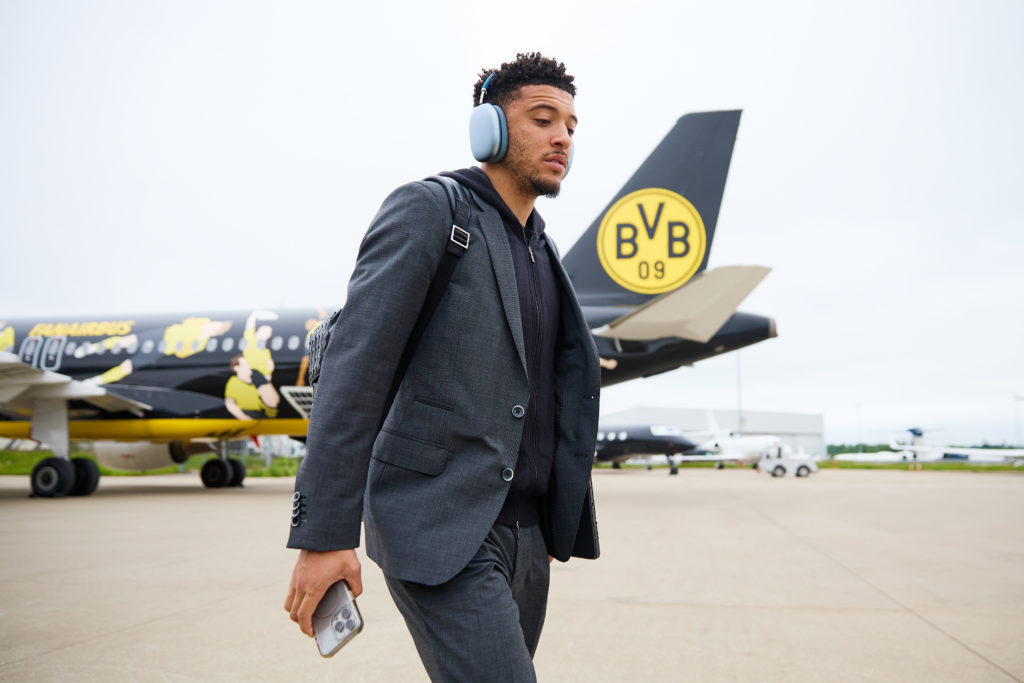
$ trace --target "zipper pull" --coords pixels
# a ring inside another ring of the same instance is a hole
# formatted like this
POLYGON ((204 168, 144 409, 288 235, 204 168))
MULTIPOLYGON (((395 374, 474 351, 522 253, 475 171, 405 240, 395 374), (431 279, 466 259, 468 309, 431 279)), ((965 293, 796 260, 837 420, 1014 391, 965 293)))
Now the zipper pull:
POLYGON ((519 540, 520 538, 520 525, 518 519, 516 521, 516 539, 519 540))
POLYGON ((532 248, 528 243, 528 250, 531 260, 531 262, 536 263, 532 249, 532 248))

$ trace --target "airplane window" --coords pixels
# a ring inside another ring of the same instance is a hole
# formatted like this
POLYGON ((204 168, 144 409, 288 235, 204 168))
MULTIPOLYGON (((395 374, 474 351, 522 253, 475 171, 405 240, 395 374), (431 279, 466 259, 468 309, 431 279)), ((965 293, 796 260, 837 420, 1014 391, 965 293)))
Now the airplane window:
POLYGON ((627 433, 623 431, 624 432, 619 432, 618 436, 619 440, 624 440, 626 439, 628 435, 627 433))
POLYGON ((149 353, 153 350, 154 344, 153 340, 148 339, 143 342, 142 347, 142 353, 149 353))
POLYGON ((293 351, 297 349, 300 343, 299 336, 294 335, 289 338, 287 344, 288 349, 293 351))
POLYGON ((94 349, 93 353, 97 355, 103 355, 106 350, 102 343, 97 343, 93 345, 94 349))
POLYGON ((64 352, 68 356, 72 355, 76 347, 76 343, 73 341, 69 341, 65 347, 64 352))
POLYGON ((248 345, 248 340, 244 338, 242 338, 238 343, 238 347, 239 351, 244 351, 248 345))
POLYGON ((597 435, 597 441, 603 441, 605 436, 603 432, 598 432, 597 435))
POLYGON ((223 352, 229 352, 233 349, 234 345, 234 341, 231 337, 227 337, 223 339, 222 348, 223 352))
POLYGON ((162 340, 158 343, 157 348, 158 352, 162 353, 166 353, 167 345, 166 340, 162 340))
POLYGON ((115 345, 111 347, 110 351, 112 355, 116 355, 120 353, 122 349, 121 349, 120 345, 115 344, 115 345))
POLYGON ((193 340, 191 347, 191 351, 194 353, 198 351, 200 347, 200 341, 200 339, 193 340))
POLYGON ((309 335, 307 335, 304 342, 305 349, 308 351, 310 346, 310 340, 309 335))
POLYGON ((257 348, 260 350, 264 350, 266 347, 266 341, 263 339, 258 339, 257 342, 257 348))
POLYGON ((132 340, 126 348, 126 352, 130 354, 135 354, 138 350, 139 346, 137 338, 133 338, 132 340))
POLYGON ((283 345, 283 338, 280 336, 274 336, 271 341, 271 348, 273 351, 277 351, 281 349, 283 345))
POLYGON ((616 434, 610 431, 607 435, 607 440, 610 441, 614 441, 616 438, 616 434))
POLYGON ((178 340, 175 347, 175 351, 179 352, 183 350, 184 348, 184 340, 178 340))
POLYGON ((207 352, 211 352, 216 351, 217 347, 217 338, 212 338, 207 342, 206 349, 207 352))

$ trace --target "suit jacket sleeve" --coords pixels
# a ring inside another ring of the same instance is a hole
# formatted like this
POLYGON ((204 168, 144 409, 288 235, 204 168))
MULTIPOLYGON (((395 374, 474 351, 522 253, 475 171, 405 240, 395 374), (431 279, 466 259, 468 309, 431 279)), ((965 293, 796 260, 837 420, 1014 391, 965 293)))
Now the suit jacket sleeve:
POLYGON ((386 199, 363 238, 348 289, 348 296, 326 350, 307 435, 307 453, 295 481, 300 514, 293 520, 287 547, 315 550, 358 548, 364 494, 370 458, 392 379, 445 247, 444 230, 449 211, 445 200, 437 196, 429 183, 416 182, 401 186, 386 199))

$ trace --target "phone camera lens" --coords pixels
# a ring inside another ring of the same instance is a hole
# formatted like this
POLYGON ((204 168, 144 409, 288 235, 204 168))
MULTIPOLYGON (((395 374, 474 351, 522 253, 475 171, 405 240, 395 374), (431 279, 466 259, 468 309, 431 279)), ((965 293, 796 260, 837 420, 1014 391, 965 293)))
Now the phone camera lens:
POLYGON ((351 616, 351 611, 348 606, 344 606, 341 611, 341 615, 343 619, 349 619, 351 616))
POLYGON ((346 627, 345 623, 339 620, 334 623, 334 629, 338 632, 340 633, 344 631, 346 627))
POLYGON ((345 622, 345 627, 350 630, 354 628, 354 621, 350 619, 345 622))

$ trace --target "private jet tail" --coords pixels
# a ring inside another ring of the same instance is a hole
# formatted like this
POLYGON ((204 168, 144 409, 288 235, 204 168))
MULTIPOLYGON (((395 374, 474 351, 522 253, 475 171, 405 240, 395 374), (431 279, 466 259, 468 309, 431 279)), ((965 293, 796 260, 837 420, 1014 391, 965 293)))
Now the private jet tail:
POLYGON ((635 307, 657 296, 677 289, 706 268, 723 194, 741 113, 737 110, 689 114, 680 118, 674 127, 627 182, 564 258, 563 263, 572 280, 581 304, 585 306, 635 307))

